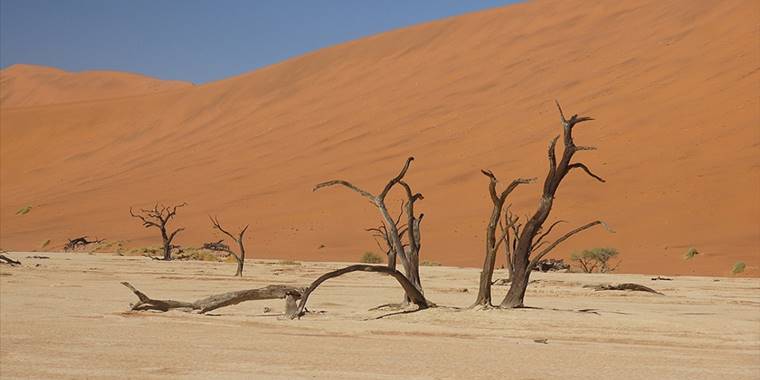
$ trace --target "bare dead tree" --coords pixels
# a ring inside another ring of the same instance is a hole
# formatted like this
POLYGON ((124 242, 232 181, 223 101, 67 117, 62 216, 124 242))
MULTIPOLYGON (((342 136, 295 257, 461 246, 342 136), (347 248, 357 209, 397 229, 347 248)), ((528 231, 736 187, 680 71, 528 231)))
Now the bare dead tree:
POLYGON ((212 222, 213 228, 221 232, 229 237, 238 244, 238 253, 234 252, 229 246, 223 243, 223 239, 217 242, 205 243, 202 248, 208 249, 210 250, 224 252, 234 257, 237 263, 237 268, 234 276, 242 277, 243 269, 245 258, 244 235, 249 226, 248 224, 243 228, 240 231, 236 236, 224 229, 220 224, 217 218, 209 217, 212 222))
POLYGON ((96 244, 100 243, 104 241, 104 239, 96 239, 91 241, 87 240, 87 236, 78 237, 73 239, 67 239, 68 241, 64 246, 64 251, 68 252, 69 251, 74 251, 80 247, 84 247, 91 244, 96 244))
POLYGON ((549 171, 544 182, 542 195, 537 209, 531 217, 527 219, 519 235, 513 254, 513 277, 507 294, 501 303, 499 307, 508 308, 522 307, 531 272, 538 262, 557 246, 574 235, 592 227, 604 224, 599 220, 593 221, 570 231, 540 249, 543 240, 559 222, 554 223, 544 232, 543 227, 551 212, 557 190, 567 174, 574 170, 579 169, 598 181, 605 182, 602 178, 593 173, 585 164, 577 162, 571 162, 576 152, 596 149, 592 147, 576 146, 572 134, 574 126, 594 119, 576 115, 566 118, 558 101, 557 106, 563 128, 563 143, 564 147, 561 158, 557 161, 555 150, 559 135, 550 141, 548 152, 549 171))
POLYGON ((333 180, 321 183, 315 186, 314 191, 336 185, 340 185, 359 193, 377 207, 381 214, 387 234, 391 241, 392 249, 389 256, 389 262, 395 261, 396 257, 400 258, 406 276, 415 286, 422 293, 422 288, 419 277, 419 270, 414 258, 419 256, 419 224, 421 219, 413 216, 413 203, 423 198, 421 194, 411 194, 411 190, 403 179, 414 158, 409 157, 398 175, 390 180, 379 194, 375 195, 356 186, 346 180, 333 180), (407 227, 409 238, 410 251, 405 250, 397 225, 391 216, 385 203, 385 198, 393 187, 400 183, 407 191, 407 216, 409 220, 407 227))
MULTIPOLYGON (((496 229, 500 224, 503 207, 508 196, 515 188, 521 184, 526 184, 536 180, 520 178, 515 180, 500 193, 497 193, 496 187, 498 181, 495 175, 489 170, 482 170, 481 172, 490 179, 489 188, 489 192, 493 206, 491 216, 486 229, 486 253, 482 271, 481 272, 478 296, 473 306, 491 306, 491 287, 497 252, 499 245, 506 241, 507 248, 510 244, 509 232, 512 227, 511 213, 507 213, 508 222, 506 226, 502 225, 502 234, 497 243, 496 233, 496 229)), ((511 263, 511 252, 508 247, 507 251, 507 260, 509 268, 512 268, 511 263)))
POLYGON ((405 276, 400 272, 394 269, 383 266, 357 264, 329 272, 324 274, 315 280, 302 294, 297 310, 291 316, 291 318, 299 318, 304 315, 306 304, 311 293, 315 291, 319 285, 329 279, 334 278, 349 273, 358 271, 371 272, 389 275, 395 278, 405 291, 406 297, 420 309, 425 309, 436 305, 427 300, 422 292, 405 276))
POLYGON ((167 225, 176 215, 177 209, 188 204, 184 202, 180 204, 172 206, 166 206, 156 203, 152 209, 140 209, 136 214, 130 206, 130 215, 135 218, 140 219, 145 228, 156 228, 160 230, 162 238, 163 260, 171 260, 171 251, 180 247, 172 244, 173 240, 179 232, 183 231, 185 228, 179 228, 169 233, 167 229, 167 225))

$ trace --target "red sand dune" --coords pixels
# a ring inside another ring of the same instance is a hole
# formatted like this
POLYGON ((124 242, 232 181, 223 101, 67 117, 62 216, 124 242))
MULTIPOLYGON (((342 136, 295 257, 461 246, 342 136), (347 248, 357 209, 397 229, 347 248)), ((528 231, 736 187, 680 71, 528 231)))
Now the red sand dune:
MULTIPOLYGON (((746 261, 749 275, 760 275, 760 112, 758 101, 760 57, 757 23, 760 7, 757 1, 535 1, 433 22, 338 45, 233 78, 198 86, 165 85, 173 91, 113 98, 146 90, 145 82, 125 81, 125 91, 98 90, 73 79, 65 86, 5 84, 17 77, 13 68, 3 71, 0 156, 1 246, 7 249, 32 249, 49 239, 60 246, 64 238, 84 234, 129 242, 131 246, 157 245, 157 234, 128 216, 128 206, 149 206, 153 201, 188 202, 176 222, 188 229, 178 236, 179 244, 192 245, 215 238, 206 215, 216 215, 229 227, 249 223, 250 256, 318 260, 357 260, 364 251, 377 249, 365 228, 379 223, 377 211, 364 199, 339 187, 312 193, 314 183, 341 177, 374 192, 398 171, 408 154, 417 157, 407 179, 425 198, 417 208, 425 214, 422 256, 449 265, 480 265, 483 257, 484 226, 491 206, 481 168, 490 168, 505 182, 519 176, 545 176, 547 142, 560 131, 554 98, 569 112, 592 116, 597 120, 577 127, 576 143, 600 148, 577 156, 609 181, 602 185, 579 173, 572 174, 560 190, 552 218, 568 220, 567 229, 601 217, 618 232, 590 231, 557 249, 554 256, 567 257, 576 248, 614 246, 622 252, 621 272, 727 275, 733 262, 746 261), (702 253, 690 262, 682 259, 689 246, 702 253), (35 207, 25 216, 13 215, 26 204, 35 207)), ((511 201, 521 215, 534 211, 541 185, 519 187, 511 201)))

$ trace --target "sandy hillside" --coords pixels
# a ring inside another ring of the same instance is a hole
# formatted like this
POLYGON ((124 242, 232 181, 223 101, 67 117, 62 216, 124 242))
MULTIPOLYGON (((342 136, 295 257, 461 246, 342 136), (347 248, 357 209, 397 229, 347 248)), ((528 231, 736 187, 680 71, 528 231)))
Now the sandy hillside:
MULTIPOLYGON (((604 185, 574 173, 561 188, 552 220, 566 219, 566 229, 601 217, 618 232, 591 231, 555 251, 561 258, 580 248, 611 245, 622 252, 621 272, 726 275, 737 260, 747 262, 747 275, 760 275, 760 111, 757 100, 760 77, 760 51, 757 47, 760 4, 755 1, 619 1, 533 1, 398 30, 332 47, 226 80, 148 95, 29 107, 7 107, 0 110, 0 245, 7 249, 34 249, 49 238, 59 248, 65 238, 85 234, 141 246, 157 244, 156 236, 128 216, 129 205, 146 206, 155 201, 188 201, 177 222, 188 229, 179 236, 178 243, 192 246, 214 238, 206 215, 213 214, 229 225, 249 224, 251 256, 317 260, 355 260, 366 250, 378 250, 364 229, 380 222, 376 211, 364 199, 338 188, 312 194, 313 184, 338 177, 377 192, 411 154, 416 158, 407 180, 426 197, 417 206, 425 214, 422 257, 450 265, 480 266, 483 254, 483 231, 491 206, 481 168, 491 168, 502 180, 545 175, 547 142, 560 131, 553 99, 559 99, 568 112, 592 116, 597 120, 577 128, 576 143, 600 148, 577 155, 608 181, 604 185), (690 246, 702 253, 687 263, 682 257, 690 246), (17 217, 16 210, 31 205, 31 213, 17 217)), ((539 184, 518 189, 510 200, 518 214, 528 214, 536 206, 539 184)), ((72 85, 66 99, 81 99, 87 92, 72 85)), ((54 90, 39 89, 34 99, 57 98, 54 90)), ((8 99, 32 90, 13 87, 8 99)))
POLYGON ((190 83, 179 81, 165 81, 136 74, 108 71, 88 71, 76 73, 68 72, 56 68, 33 65, 24 65, 16 64, 0 71, 0 107, 23 107, 98 100, 148 94, 190 87, 190 83))
MULTIPOLYGON (((129 281, 150 296, 190 301, 215 293, 263 286, 274 283, 303 286, 337 264, 324 263, 280 264, 275 261, 249 263, 244 279, 231 278, 235 265, 200 262, 157 262, 147 258, 80 254, 12 253, 24 267, 0 267, 0 375, 3 379, 38 378, 76 379, 117 378, 151 379, 155 378, 378 379, 403 378, 419 379, 508 378, 531 379, 588 379, 590 374, 603 379, 757 379, 760 375, 760 300, 757 279, 676 277, 671 281, 653 281, 641 275, 536 274, 525 303, 536 308, 504 311, 458 310, 474 301, 477 270, 442 267, 421 268, 428 298, 444 307, 390 317, 386 311, 366 311, 371 307, 400 300, 402 291, 391 279, 368 273, 352 274, 326 282, 310 299, 310 310, 321 312, 296 321, 278 319, 283 309, 283 301, 253 301, 218 310, 207 316, 175 311, 163 314, 126 312, 136 297, 118 282, 129 281), (664 296, 647 293, 595 292, 582 286, 610 282, 639 282, 663 292, 664 296), (31 255, 46 255, 50 259, 33 259, 31 255)), ((495 287, 498 298, 507 289, 495 287)))

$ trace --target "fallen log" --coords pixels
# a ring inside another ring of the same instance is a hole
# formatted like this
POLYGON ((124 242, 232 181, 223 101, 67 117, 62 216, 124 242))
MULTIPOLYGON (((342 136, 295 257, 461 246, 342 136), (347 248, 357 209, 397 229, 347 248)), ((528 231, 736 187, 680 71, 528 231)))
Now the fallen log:
POLYGON ((302 294, 300 302, 296 311, 290 315, 290 319, 299 318, 305 314, 305 310, 306 304, 311 293, 321 284, 325 281, 345 274, 358 271, 371 272, 389 275, 395 278, 403 288, 410 301, 418 306, 418 310, 436 306, 427 300, 421 291, 398 270, 384 266, 356 264, 324 274, 312 283, 302 294))
POLYGON ((4 255, 0 254, 0 263, 10 265, 12 266, 21 265, 21 262, 8 257, 4 255))
POLYGON ((616 285, 606 284, 602 284, 595 286, 585 286, 588 287, 593 287, 595 291, 619 290, 634 291, 639 291, 652 293, 661 295, 665 295, 664 294, 651 288, 639 284, 631 283, 624 283, 616 285))
POLYGON ((121 284, 130 289, 138 298, 139 302, 130 305, 132 311, 144 311, 151 310, 164 312, 175 309, 187 312, 196 312, 203 314, 216 309, 241 303, 247 301, 273 299, 286 299, 286 307, 287 311, 293 311, 295 300, 301 297, 302 289, 283 285, 272 285, 262 288, 236 291, 213 295, 191 302, 152 299, 127 282, 121 282, 121 284))

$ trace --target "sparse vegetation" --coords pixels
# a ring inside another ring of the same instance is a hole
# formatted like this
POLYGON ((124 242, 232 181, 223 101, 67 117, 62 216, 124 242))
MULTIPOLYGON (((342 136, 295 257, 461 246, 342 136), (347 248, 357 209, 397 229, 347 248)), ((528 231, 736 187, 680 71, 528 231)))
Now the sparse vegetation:
POLYGON ((29 213, 31 211, 32 207, 31 205, 27 205, 17 210, 16 215, 25 215, 29 213))
POLYGON ((299 265, 300 267, 301 263, 300 262, 291 260, 281 260, 276 263, 278 265, 299 265))
POLYGON ((688 249, 684 257, 686 261, 687 260, 690 260, 700 253, 698 251, 696 248, 692 247, 688 249))
POLYGON ((731 270, 732 274, 738 274, 744 272, 745 268, 746 270, 746 265, 744 262, 740 261, 737 261, 733 266, 731 270))
POLYGON ((579 253, 573 253, 571 256, 571 260, 578 262, 581 269, 586 273, 591 273, 596 272, 605 273, 614 271, 618 265, 614 267, 610 267, 610 260, 618 256, 619 252, 613 248, 594 248, 589 250, 584 250, 579 253))
POLYGON ((40 249, 44 249, 52 242, 50 241, 52 240, 48 239, 46 240, 40 245, 40 249))
POLYGON ((421 266, 441 266, 441 264, 437 262, 428 260, 425 260, 420 263, 421 266))
POLYGON ((381 257, 373 252, 369 251, 366 251, 362 256, 360 260, 361 263, 373 264, 382 263, 383 261, 382 257, 381 257))

